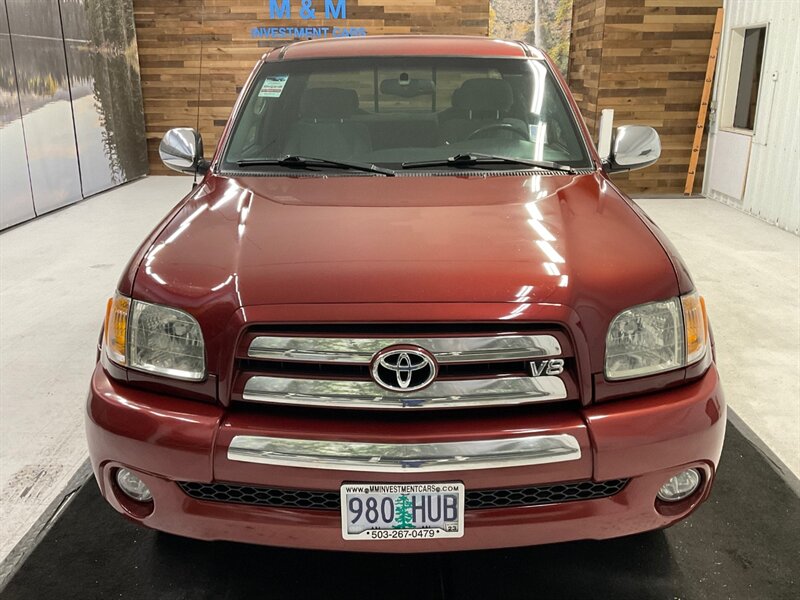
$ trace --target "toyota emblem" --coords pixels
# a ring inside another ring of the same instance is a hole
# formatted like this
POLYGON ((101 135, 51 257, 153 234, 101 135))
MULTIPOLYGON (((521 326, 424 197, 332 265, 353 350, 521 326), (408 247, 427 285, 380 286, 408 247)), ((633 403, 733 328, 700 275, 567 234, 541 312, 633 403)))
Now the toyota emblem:
POLYGON ((373 378, 380 386, 391 391, 408 392, 419 390, 430 384, 436 376, 437 372, 436 362, 432 355, 420 348, 392 347, 383 350, 374 357, 371 370, 373 378))

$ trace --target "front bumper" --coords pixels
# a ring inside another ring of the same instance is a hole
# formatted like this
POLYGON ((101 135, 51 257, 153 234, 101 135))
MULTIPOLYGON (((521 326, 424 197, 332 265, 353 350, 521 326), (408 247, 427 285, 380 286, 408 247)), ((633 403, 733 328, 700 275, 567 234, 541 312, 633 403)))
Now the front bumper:
POLYGON ((521 546, 581 539, 605 539, 668 526, 690 514, 710 493, 722 446, 725 426, 725 403, 714 366, 698 381, 665 392, 578 409, 558 409, 532 414, 469 416, 428 413, 424 419, 396 417, 366 422, 334 414, 312 419, 279 413, 245 412, 146 392, 116 383, 97 365, 88 398, 87 435, 93 468, 103 495, 115 509, 130 518, 152 528, 199 539, 239 541, 287 547, 384 552, 423 552, 521 546), (343 541, 338 511, 245 505, 197 500, 187 495, 176 482, 234 482, 288 489, 337 491, 343 482, 388 482, 463 481, 467 490, 512 488, 546 483, 630 479, 624 489, 610 497, 533 506, 466 510, 464 537, 456 539, 365 541, 343 541), (478 440, 547 437, 572 438, 579 452, 568 460, 523 465, 442 472, 396 472, 310 468, 229 459, 229 449, 236 436, 424 445, 469 443, 478 440), (686 500, 668 506, 656 501, 656 492, 667 478, 688 467, 698 468, 704 476, 700 490, 686 500), (127 500, 113 481, 114 470, 122 466, 135 470, 150 488, 155 502, 147 508, 127 500))

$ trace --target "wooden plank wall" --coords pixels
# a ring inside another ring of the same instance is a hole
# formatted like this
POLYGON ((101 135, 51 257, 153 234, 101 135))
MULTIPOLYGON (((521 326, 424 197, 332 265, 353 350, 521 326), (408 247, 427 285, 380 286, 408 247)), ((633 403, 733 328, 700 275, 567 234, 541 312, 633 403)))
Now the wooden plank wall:
MULTIPOLYGON (((614 175, 614 179, 627 193, 682 194, 687 172, 716 12, 723 0, 574 0, 569 80, 590 130, 595 134, 600 111, 605 108, 615 108, 615 124, 646 124, 658 129, 662 142, 662 157, 654 166, 627 174, 614 175)), ((703 148, 694 190, 702 188, 703 148)))
MULTIPOLYGON (((415 33, 487 35, 489 14, 488 0, 347 0, 347 21, 303 21, 297 18, 300 1, 292 0, 293 20, 270 20, 268 0, 133 0, 141 73, 150 169, 153 174, 172 173, 161 165, 157 150, 160 139, 169 127, 197 125, 199 112, 199 130, 203 136, 207 156, 211 154, 241 86, 258 58, 270 47, 284 45, 286 41, 260 41, 251 36, 252 28, 260 26, 331 26, 364 27, 369 35, 415 33)), ((322 0, 314 0, 313 5, 321 16, 324 6, 322 0)))
POLYGON ((570 88, 591 132, 596 133, 596 120, 599 115, 598 100, 605 11, 605 0, 574 0, 568 75, 570 88))

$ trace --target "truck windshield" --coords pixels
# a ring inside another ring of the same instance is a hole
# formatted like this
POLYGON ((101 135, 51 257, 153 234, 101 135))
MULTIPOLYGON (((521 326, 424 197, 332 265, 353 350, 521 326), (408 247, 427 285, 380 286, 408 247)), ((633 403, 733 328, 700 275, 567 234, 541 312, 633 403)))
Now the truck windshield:
MULTIPOLYGON (((485 155, 530 161, 542 161, 575 168, 591 168, 585 145, 561 87, 544 61, 531 59, 426 57, 422 58, 375 57, 307 60, 265 63, 257 75, 240 110, 223 157, 222 170, 287 170, 286 156, 401 169, 405 163, 431 162, 421 168, 442 169, 458 166, 495 170, 537 168, 508 161, 446 161, 451 157, 463 155, 485 155)), ((324 169, 327 165, 318 160, 315 164, 324 169)), ((288 168, 299 164, 295 159, 288 168)))

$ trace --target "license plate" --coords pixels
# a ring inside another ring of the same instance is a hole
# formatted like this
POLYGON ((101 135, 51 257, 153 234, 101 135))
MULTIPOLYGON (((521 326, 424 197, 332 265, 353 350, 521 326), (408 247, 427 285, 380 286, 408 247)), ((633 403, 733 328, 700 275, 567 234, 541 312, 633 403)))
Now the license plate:
POLYGON ((345 484, 341 486, 342 534, 345 540, 373 540, 459 538, 463 536, 464 526, 464 484, 456 482, 442 483, 396 484, 365 483, 361 484, 345 484))

